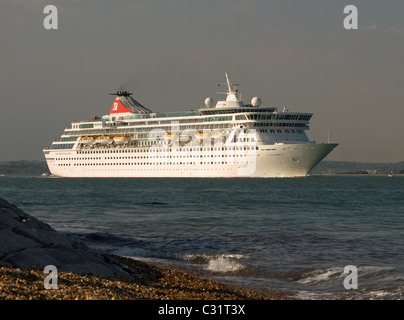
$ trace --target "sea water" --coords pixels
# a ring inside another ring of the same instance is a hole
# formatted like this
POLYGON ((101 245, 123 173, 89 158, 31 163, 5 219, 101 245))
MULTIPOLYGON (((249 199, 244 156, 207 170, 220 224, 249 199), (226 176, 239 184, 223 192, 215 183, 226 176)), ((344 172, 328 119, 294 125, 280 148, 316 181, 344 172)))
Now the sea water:
POLYGON ((190 268, 204 276, 247 287, 283 292, 291 298, 312 299, 403 299, 404 293, 404 177, 367 176, 324 176, 293 179, 189 179, 76 179, 30 176, 0 176, 0 196, 32 215, 71 237, 82 241, 90 247, 114 254, 190 268), (354 266, 357 270, 357 289, 345 289, 344 279, 355 274, 344 273, 345 266, 354 266))

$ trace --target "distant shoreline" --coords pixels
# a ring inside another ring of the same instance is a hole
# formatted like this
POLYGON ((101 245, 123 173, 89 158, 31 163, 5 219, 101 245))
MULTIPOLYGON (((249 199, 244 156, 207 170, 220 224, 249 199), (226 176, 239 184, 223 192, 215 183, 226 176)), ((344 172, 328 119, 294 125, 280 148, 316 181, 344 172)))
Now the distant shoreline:
MULTIPOLYGON (((360 175, 379 176, 386 175, 393 171, 394 175, 404 175, 404 161, 392 163, 375 163, 365 162, 343 161, 324 161, 324 160, 311 170, 310 175, 315 176, 322 175, 326 176, 333 175, 360 175)), ((28 175, 26 174, 40 175, 45 174, 50 175, 48 167, 45 161, 32 161, 20 160, 18 161, 0 161, 0 175, 28 175)))
MULTIPOLYGON (((388 177, 389 174, 387 173, 375 173, 369 174, 351 173, 332 173, 328 174, 313 174, 309 176, 358 176, 371 177, 371 176, 384 177, 382 176, 388 177)), ((400 173, 393 173, 394 176, 404 177, 404 174, 400 173)))

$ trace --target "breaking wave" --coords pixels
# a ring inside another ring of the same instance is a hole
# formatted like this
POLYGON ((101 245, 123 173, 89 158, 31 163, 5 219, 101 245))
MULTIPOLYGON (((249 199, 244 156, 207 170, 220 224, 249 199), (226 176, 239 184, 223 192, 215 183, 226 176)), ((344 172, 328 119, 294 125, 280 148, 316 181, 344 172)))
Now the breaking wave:
POLYGON ((315 284, 344 276, 344 268, 339 267, 336 267, 332 268, 315 270, 311 272, 306 273, 302 275, 304 277, 301 279, 297 280, 298 283, 303 284, 315 284))
POLYGON ((244 256, 240 254, 211 253, 189 253, 184 256, 184 260, 192 263, 205 265, 203 267, 205 270, 217 273, 229 273, 252 272, 256 270, 255 268, 242 260, 244 256))
MULTIPOLYGON (((309 272, 303 274, 301 279, 297 280, 298 283, 303 284, 316 284, 329 281, 343 279, 348 275, 344 271, 344 267, 332 267, 334 268, 320 269, 309 272)), ((393 267, 362 266, 364 267, 358 267, 358 276, 362 279, 370 279, 374 280, 376 276, 377 277, 383 277, 387 272, 395 270, 393 267)))
POLYGON ((295 297, 301 299, 328 299, 332 298, 347 299, 402 299, 404 292, 402 283, 404 277, 395 274, 396 268, 392 267, 372 266, 358 266, 357 273, 358 288, 354 290, 348 290, 344 288, 343 283, 348 274, 344 272, 344 267, 334 267, 315 270, 303 273, 299 278, 294 281, 302 286, 295 297))

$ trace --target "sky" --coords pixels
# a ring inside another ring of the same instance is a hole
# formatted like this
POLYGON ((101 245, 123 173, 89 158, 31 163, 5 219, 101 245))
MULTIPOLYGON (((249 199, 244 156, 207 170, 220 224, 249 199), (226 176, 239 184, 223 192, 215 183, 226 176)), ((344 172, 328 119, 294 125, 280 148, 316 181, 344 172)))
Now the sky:
POLYGON ((139 102, 157 112, 179 111, 203 108, 205 97, 224 98, 217 93, 217 83, 224 81, 224 71, 228 72, 232 82, 239 83, 245 104, 258 95, 265 106, 286 107, 291 111, 313 113, 308 137, 317 142, 338 142, 338 146, 325 160, 372 162, 404 161, 404 1, 400 0, 305 0, 68 0, 0 0, 0 161, 25 160, 44 160, 42 149, 51 145, 73 121, 89 119, 93 116, 107 114, 114 99, 109 93, 121 89, 130 90, 139 102), (356 5, 358 12, 358 29, 344 29, 344 7, 348 5, 356 5), (45 5, 54 4, 58 10, 58 29, 44 29, 45 5))

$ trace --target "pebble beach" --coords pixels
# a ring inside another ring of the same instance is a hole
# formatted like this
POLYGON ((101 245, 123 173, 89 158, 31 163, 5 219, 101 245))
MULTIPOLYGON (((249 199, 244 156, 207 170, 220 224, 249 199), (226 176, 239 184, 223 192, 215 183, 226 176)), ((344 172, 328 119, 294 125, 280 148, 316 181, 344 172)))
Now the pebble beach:
POLYGON ((0 300, 137 300, 141 299, 156 300, 263 300, 286 299, 283 294, 250 290, 233 286, 202 278, 182 270, 177 270, 170 267, 143 262, 127 258, 114 256, 128 273, 132 275, 133 279, 123 279, 90 275, 81 275, 70 272, 58 272, 58 289, 45 289, 44 282, 46 275, 41 268, 26 269, 5 267, 0 267, 0 300))

